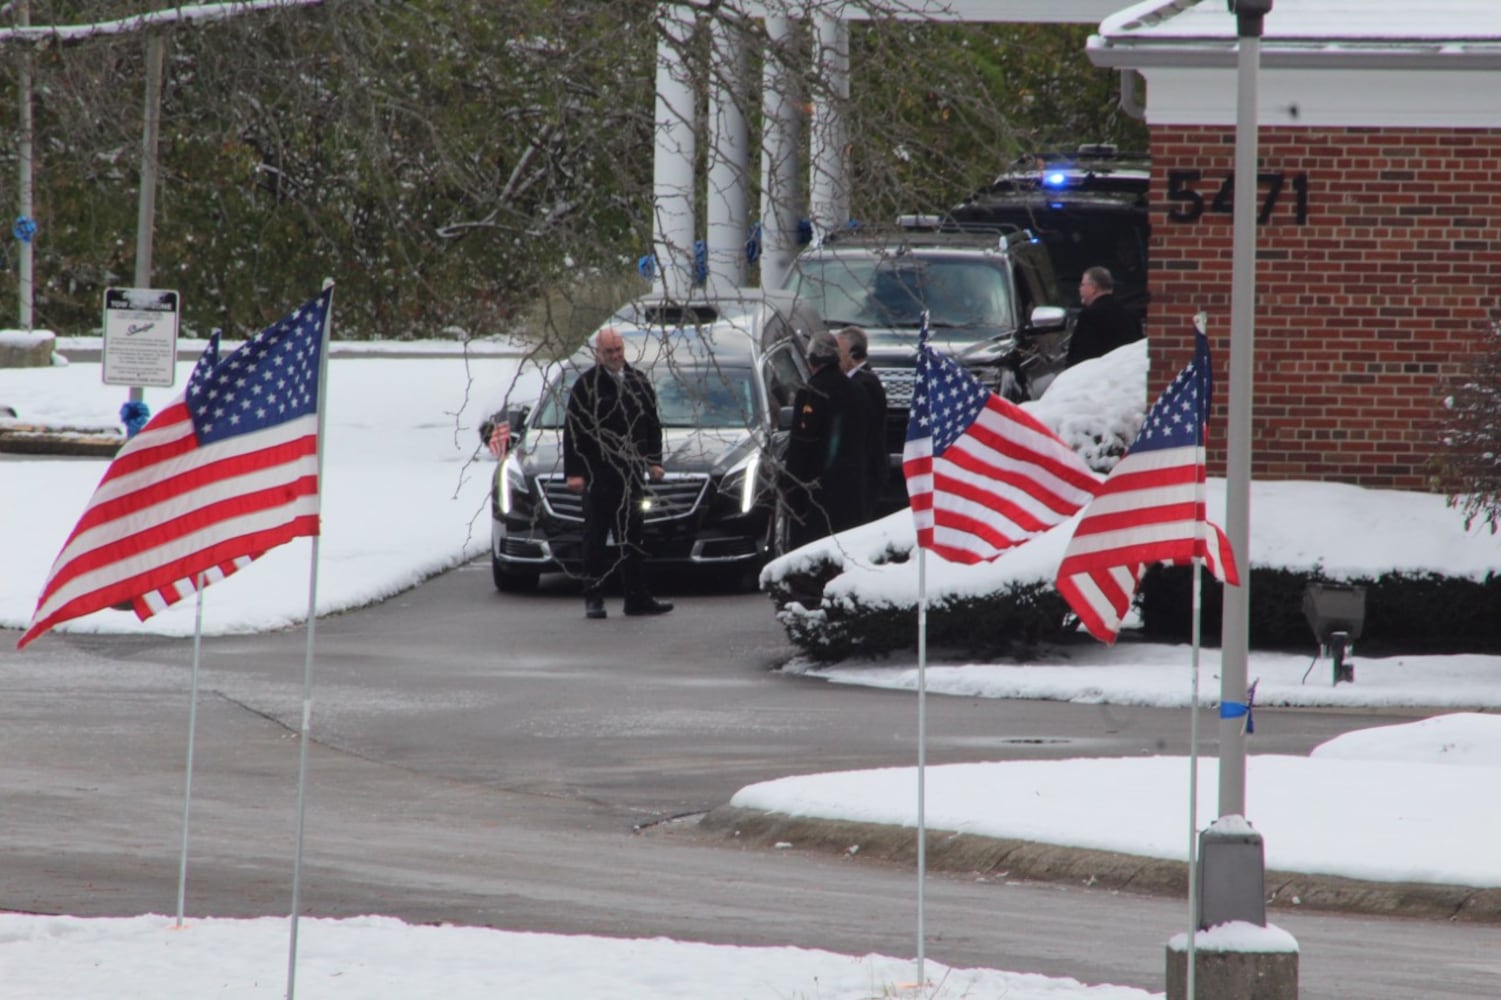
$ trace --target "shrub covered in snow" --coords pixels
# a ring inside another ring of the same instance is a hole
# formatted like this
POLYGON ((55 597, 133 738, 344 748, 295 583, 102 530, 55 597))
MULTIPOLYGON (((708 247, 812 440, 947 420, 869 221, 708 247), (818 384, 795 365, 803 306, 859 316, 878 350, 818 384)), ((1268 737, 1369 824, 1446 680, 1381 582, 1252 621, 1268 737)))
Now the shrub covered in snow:
MULTIPOLYGON (((1250 552, 1237 558, 1251 576, 1251 643, 1263 646, 1307 645, 1312 639, 1300 605, 1308 581, 1357 583, 1367 586, 1366 643, 1405 649, 1488 650, 1501 647, 1501 619, 1494 612, 1501 589, 1501 537, 1467 526, 1441 495, 1375 490, 1335 483, 1253 482, 1250 552)), ((810 656, 827 660, 916 648, 919 606, 925 597, 928 644, 933 647, 980 655, 1008 651, 1063 634, 1072 624, 1068 609, 1052 584, 1077 517, 987 563, 963 567, 917 551, 911 513, 906 510, 811 544, 769 563, 760 577, 791 640, 810 656)), ((1139 342, 1065 372, 1031 410, 1102 473, 1113 467, 1141 425, 1147 403, 1145 347, 1139 342)), ((1191 605, 1190 569, 1173 567, 1149 570, 1138 595, 1139 621, 1127 621, 1160 637, 1187 638, 1191 605)), ((1218 643, 1220 587, 1205 574, 1204 642, 1218 643)), ((1209 480, 1205 505, 1211 519, 1224 524, 1224 481, 1209 480)))

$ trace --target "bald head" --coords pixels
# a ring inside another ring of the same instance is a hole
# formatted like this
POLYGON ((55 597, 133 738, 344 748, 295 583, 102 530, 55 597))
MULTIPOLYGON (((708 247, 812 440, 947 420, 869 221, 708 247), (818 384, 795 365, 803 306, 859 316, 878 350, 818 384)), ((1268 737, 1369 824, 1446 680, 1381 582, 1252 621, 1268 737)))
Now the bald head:
POLYGON ((600 329, 593 338, 593 348, 597 363, 613 372, 620 372, 625 366, 624 340, 615 328, 606 326, 600 329))

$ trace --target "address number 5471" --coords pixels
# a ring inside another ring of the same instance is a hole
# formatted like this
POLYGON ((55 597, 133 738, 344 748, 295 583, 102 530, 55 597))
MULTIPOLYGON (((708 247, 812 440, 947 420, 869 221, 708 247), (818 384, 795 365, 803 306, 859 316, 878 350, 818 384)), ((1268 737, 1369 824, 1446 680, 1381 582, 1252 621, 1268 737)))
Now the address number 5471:
MULTIPOLYGON (((1168 214, 1169 220, 1176 223, 1194 223, 1201 219, 1206 209, 1206 195, 1195 187, 1204 180, 1202 171, 1197 169, 1177 169, 1168 171, 1167 199, 1174 204, 1168 214)), ((1260 172, 1258 176, 1258 193, 1263 193, 1257 224, 1266 224, 1271 220, 1287 184, 1288 176, 1285 172, 1260 172)), ((1305 171, 1290 175, 1294 195, 1293 213, 1295 225, 1307 224, 1308 208, 1308 176, 1305 171)), ((1207 205, 1208 211, 1227 214, 1233 213, 1234 173, 1229 172, 1207 205)))

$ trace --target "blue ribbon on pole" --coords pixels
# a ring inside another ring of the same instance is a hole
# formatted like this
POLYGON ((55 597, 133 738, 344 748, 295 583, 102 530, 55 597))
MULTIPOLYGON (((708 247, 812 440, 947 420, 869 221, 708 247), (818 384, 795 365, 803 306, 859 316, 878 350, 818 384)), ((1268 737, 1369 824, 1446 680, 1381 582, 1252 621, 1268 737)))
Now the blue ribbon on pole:
POLYGON ((125 425, 127 438, 134 437, 146 424, 150 417, 150 409, 144 401, 130 400, 121 405, 119 413, 121 420, 125 425))
MULTIPOLYGON (((746 263, 754 264, 759 259, 762 247, 762 226, 758 221, 751 224, 748 238, 745 245, 746 263)), ((694 282, 701 284, 706 281, 708 272, 707 261, 708 252, 705 241, 699 240, 694 242, 694 282)), ((641 276, 649 280, 655 277, 657 269, 657 261, 654 253, 638 257, 637 268, 641 276)), ((798 244, 805 247, 811 242, 813 234, 811 219, 801 217, 798 221, 798 244)), ((859 227, 859 223, 851 219, 847 227, 854 229, 859 227)))
POLYGON ((13 236, 23 243, 31 243, 37 231, 37 223, 32 219, 25 216, 18 216, 13 227, 13 236))
MULTIPOLYGON (((707 278, 707 246, 702 240, 694 242, 694 283, 703 284, 707 278)), ((648 254, 640 257, 637 263, 638 272, 643 279, 652 280, 657 276, 658 264, 655 254, 648 254)))
POLYGON ((762 239, 762 228, 760 222, 756 221, 751 226, 745 248, 747 263, 752 264, 756 263, 760 256, 762 239))
POLYGON ((702 284, 706 282, 708 273, 708 254, 706 242, 698 239, 694 244, 694 284, 702 284))
POLYGON ((1248 687, 1247 702, 1223 701, 1220 706, 1219 717, 1223 720, 1245 717, 1245 733, 1254 735, 1254 718, 1253 711, 1255 690, 1259 680, 1248 687))

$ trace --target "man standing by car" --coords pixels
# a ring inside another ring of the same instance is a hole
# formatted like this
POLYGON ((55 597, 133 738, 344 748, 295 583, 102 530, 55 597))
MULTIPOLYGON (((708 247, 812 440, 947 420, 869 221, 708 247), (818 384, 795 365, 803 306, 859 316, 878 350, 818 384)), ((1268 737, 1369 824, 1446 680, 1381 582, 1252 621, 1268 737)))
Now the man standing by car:
POLYGON ((1083 305, 1069 343, 1067 362, 1068 368, 1086 359, 1102 356, 1126 344, 1141 339, 1142 333, 1139 323, 1120 303, 1114 293, 1114 281, 1110 271, 1103 266, 1092 266, 1085 271, 1080 281, 1080 298, 1083 305))
POLYGON ((564 471, 568 490, 583 494, 583 560, 586 577, 585 612, 589 619, 606 619, 602 589, 611 569, 608 541, 612 535, 619 546, 619 569, 626 615, 656 615, 672 611, 673 604, 656 600, 647 589, 643 556, 644 525, 641 509, 645 477, 658 482, 665 476, 662 464, 663 437, 655 393, 647 376, 626 363, 623 337, 613 327, 604 327, 595 334, 593 345, 596 363, 580 376, 570 391, 563 437, 564 471))
POLYGON ((792 518, 789 533, 790 545, 796 547, 864 522, 866 508, 865 489, 867 460, 865 395, 840 369, 839 345, 833 334, 821 331, 813 335, 807 352, 812 374, 807 385, 798 390, 794 402, 793 422, 785 458, 783 495, 792 518))
POLYGON ((865 432, 867 447, 866 477, 864 499, 867 505, 862 520, 869 521, 874 517, 889 474, 889 462, 886 441, 887 396, 879 376, 867 364, 868 340, 866 332, 858 326, 847 326, 837 333, 840 355, 840 367, 855 386, 861 390, 865 404, 865 432))

